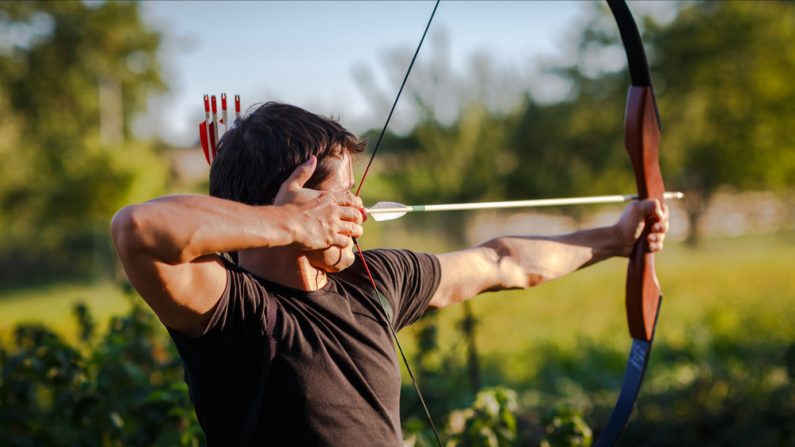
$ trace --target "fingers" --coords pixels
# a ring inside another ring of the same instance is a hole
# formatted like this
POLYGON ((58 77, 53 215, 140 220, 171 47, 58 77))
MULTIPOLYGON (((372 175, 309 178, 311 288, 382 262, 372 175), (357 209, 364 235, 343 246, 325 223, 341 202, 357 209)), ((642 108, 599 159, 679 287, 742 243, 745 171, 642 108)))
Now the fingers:
POLYGON ((336 234, 333 235, 329 246, 334 246, 342 248, 346 248, 352 244, 352 238, 359 238, 363 233, 363 228, 361 225, 351 222, 343 222, 336 234))
POLYGON ((657 252, 662 251, 664 243, 664 235, 660 235, 651 233, 649 234, 647 239, 649 250, 653 252, 657 252))
POLYGON ((354 238, 358 238, 362 236, 363 232, 363 227, 358 224, 350 222, 346 222, 342 229, 340 233, 348 237, 349 238, 353 237, 354 238))
POLYGON ((339 217, 342 221, 343 220, 360 224, 364 221, 364 215, 359 209, 352 207, 341 207, 339 211, 340 214, 339 217))
POLYGON ((339 192, 335 194, 334 198, 336 204, 343 206, 355 207, 355 208, 363 210, 363 203, 360 197, 356 196, 350 192, 339 192))
POLYGON ((301 233, 305 236, 299 245, 306 249, 325 249, 331 247, 347 248, 353 244, 351 238, 362 237, 363 231, 362 223, 363 219, 359 206, 362 201, 348 192, 341 192, 319 191, 319 195, 309 203, 305 204, 305 213, 313 217, 306 221, 302 225, 306 231, 301 233))
POLYGON ((663 250, 665 238, 669 228, 669 214, 667 205, 664 204, 660 205, 658 201, 654 200, 654 207, 651 213, 646 215, 652 219, 651 228, 647 238, 649 250, 653 252, 658 252, 663 250))
POLYGON ((661 203, 656 199, 647 199, 641 202, 646 216, 656 221, 663 221, 667 220, 668 216, 668 209, 667 205, 661 203))
POLYGON ((317 157, 312 154, 308 160, 296 168, 282 185, 288 187, 288 189, 297 189, 303 187, 306 182, 312 177, 317 165, 317 157))
POLYGON ((657 199, 645 199, 635 203, 634 211, 640 217, 654 221, 660 221, 665 218, 666 214, 663 208, 666 205, 661 205, 657 199))
POLYGON ((647 199, 630 203, 625 209, 616 225, 620 239, 620 245, 623 249, 623 255, 629 256, 638 239, 646 235, 644 241, 649 251, 658 252, 662 250, 664 241, 669 227, 667 206, 654 199, 647 199))
POLYGON ((339 209, 338 222, 338 233, 348 237, 359 238, 363 233, 363 229, 362 225, 363 220, 362 215, 358 209, 351 207, 344 207, 339 209))
POLYGON ((332 247, 346 248, 353 243, 350 237, 340 234, 336 234, 331 244, 332 247))
POLYGON ((299 196, 303 186, 311 177, 315 171, 317 164, 317 158, 313 155, 305 162, 296 168, 285 181, 281 184, 273 202, 274 205, 282 205, 286 203, 295 201, 299 196))

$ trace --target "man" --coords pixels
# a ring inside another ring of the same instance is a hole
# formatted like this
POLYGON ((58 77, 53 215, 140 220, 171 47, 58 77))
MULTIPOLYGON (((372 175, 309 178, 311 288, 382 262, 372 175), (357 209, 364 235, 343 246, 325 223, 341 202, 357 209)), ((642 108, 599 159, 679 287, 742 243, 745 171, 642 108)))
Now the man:
POLYGON ((667 227, 667 212, 655 200, 630 203, 616 225, 552 237, 515 236, 493 239, 474 248, 436 256, 403 250, 374 250, 364 253, 382 302, 374 291, 363 265, 354 257, 352 239, 362 235, 362 202, 350 192, 354 185, 351 159, 365 145, 337 123, 289 105, 270 103, 261 106, 224 135, 210 173, 210 196, 169 196, 121 209, 112 221, 114 243, 130 281, 168 329, 180 353, 197 415, 211 445, 270 445, 401 446, 399 411, 400 372, 387 323, 397 330, 417 320, 425 311, 446 307, 488 291, 532 287, 613 256, 628 256, 648 216, 654 223, 648 242, 652 251, 661 251, 667 227), (237 263, 222 258, 221 253, 236 253, 237 263))

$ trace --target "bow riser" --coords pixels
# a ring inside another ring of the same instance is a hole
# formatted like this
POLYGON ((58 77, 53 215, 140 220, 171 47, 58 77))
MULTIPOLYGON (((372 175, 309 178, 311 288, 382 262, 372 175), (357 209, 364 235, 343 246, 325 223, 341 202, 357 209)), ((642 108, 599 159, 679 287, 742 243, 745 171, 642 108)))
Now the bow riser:
MULTIPOLYGON (((625 132, 625 146, 631 160, 635 174, 639 199, 655 198, 663 204, 665 189, 658 160, 660 135, 659 121, 656 111, 653 91, 650 86, 633 86, 629 88, 626 113, 625 132)), ((652 339, 661 295, 660 286, 655 273, 654 254, 649 250, 647 238, 651 230, 652 221, 648 218, 642 234, 636 243, 629 258, 626 288, 626 308, 630 335, 635 339, 648 341, 652 339)))

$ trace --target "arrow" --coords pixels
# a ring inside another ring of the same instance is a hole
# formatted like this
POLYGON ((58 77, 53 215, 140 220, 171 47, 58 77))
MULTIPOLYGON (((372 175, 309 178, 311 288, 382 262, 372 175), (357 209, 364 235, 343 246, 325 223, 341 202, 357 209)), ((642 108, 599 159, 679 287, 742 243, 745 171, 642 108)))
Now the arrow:
POLYGON ((217 147, 220 136, 219 133, 218 119, 217 100, 215 95, 211 95, 212 122, 210 129, 211 139, 211 145, 212 153, 211 162, 213 158, 214 159, 217 153, 217 147))
MULTIPOLYGON (((394 202, 379 202, 369 208, 364 209, 366 213, 372 216, 375 221, 384 221, 397 219, 409 212, 420 212, 466 210, 514 208, 562 206, 575 205, 621 203, 637 200, 637 195, 606 195, 601 196, 524 200, 512 201, 442 204, 409 206, 394 202)), ((663 198, 667 200, 678 200, 683 198, 684 194, 680 192, 666 192, 663 198)))
POLYGON ((204 103, 205 119, 199 125, 200 141, 207 163, 211 165, 211 156, 210 141, 211 139, 208 124, 210 121, 210 110, 209 95, 205 94, 203 98, 204 103))
MULTIPOLYGON (((221 117, 219 121, 216 96, 205 94, 203 98, 205 115, 205 119, 199 124, 200 142, 207 162, 210 166, 217 154, 217 146, 221 135, 219 124, 223 124, 224 135, 231 126, 228 124, 228 116, 227 97, 226 93, 221 93, 221 117)), ((235 107, 235 116, 236 120, 240 118, 240 95, 234 95, 235 107)))
POLYGON ((222 93, 221 96, 222 114, 221 123, 223 124, 224 128, 224 133, 226 133, 228 129, 227 105, 227 98, 226 93, 222 93))

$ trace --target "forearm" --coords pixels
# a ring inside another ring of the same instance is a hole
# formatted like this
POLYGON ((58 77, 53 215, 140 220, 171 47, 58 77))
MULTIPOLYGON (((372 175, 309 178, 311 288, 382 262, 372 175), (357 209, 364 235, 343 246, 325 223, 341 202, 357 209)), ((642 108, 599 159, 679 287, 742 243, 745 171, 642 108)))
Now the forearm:
POLYGON ((498 289, 522 288, 529 287, 564 276, 569 273, 611 257, 625 254, 625 248, 615 226, 584 230, 559 236, 510 236, 502 237, 483 243, 481 247, 488 248, 499 276, 498 289))
POLYGON ((290 213, 285 207, 267 206, 251 206, 240 203, 207 196, 180 195, 163 197, 142 204, 125 207, 114 216, 112 225, 114 241, 139 250, 144 250, 164 262, 174 264, 189 262, 204 255, 258 247, 270 247, 288 245, 294 241, 289 222, 290 213))
POLYGON ((659 252, 669 225, 666 208, 652 199, 628 204, 618 223, 612 226, 580 231, 560 236, 508 236, 496 238, 472 249, 439 255, 442 274, 440 285, 430 304, 430 308, 440 308, 466 300, 482 292, 531 287, 563 276, 574 271, 614 256, 628 256, 644 230, 646 220, 650 219, 652 224, 645 242, 651 252, 659 252))

